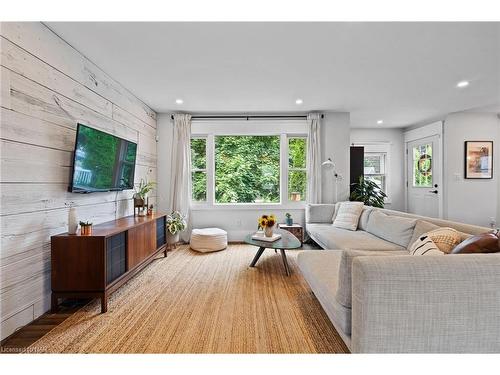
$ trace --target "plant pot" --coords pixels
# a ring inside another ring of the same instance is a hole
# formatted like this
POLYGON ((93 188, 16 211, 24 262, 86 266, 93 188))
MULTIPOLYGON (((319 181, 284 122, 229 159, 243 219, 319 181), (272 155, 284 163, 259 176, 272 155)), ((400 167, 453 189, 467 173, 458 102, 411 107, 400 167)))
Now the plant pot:
POLYGON ((285 221, 286 221, 286 225, 288 226, 292 226, 293 224, 293 218, 286 218, 285 221))
POLYGON ((92 233, 92 225, 83 225, 85 226, 81 226, 81 235, 91 235, 92 233))
POLYGON ((273 227, 266 227, 264 231, 265 232, 265 236, 268 237, 272 237, 273 235, 273 227))
POLYGON ((180 238, 180 233, 178 232, 175 234, 171 234, 171 233, 167 231, 167 244, 172 245, 178 243, 180 238))
POLYGON ((145 200, 137 196, 134 196, 134 207, 140 207, 145 206, 145 200))

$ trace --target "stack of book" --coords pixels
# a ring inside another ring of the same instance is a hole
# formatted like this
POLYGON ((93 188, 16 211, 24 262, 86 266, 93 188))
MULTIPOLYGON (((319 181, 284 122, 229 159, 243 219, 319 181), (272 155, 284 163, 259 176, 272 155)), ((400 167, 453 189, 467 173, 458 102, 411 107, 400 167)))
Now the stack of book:
POLYGON ((252 239, 254 240, 268 242, 272 242, 276 241, 281 238, 281 234, 275 233, 270 237, 265 236, 265 233, 260 231, 252 235, 252 239))

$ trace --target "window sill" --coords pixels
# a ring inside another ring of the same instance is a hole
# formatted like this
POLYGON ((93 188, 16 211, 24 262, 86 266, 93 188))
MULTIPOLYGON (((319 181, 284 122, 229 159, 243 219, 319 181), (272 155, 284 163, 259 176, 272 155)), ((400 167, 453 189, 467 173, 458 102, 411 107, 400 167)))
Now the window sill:
POLYGON ((200 204, 192 203, 191 208, 192 211, 213 210, 221 211, 228 210, 234 211, 239 210, 300 210, 304 210, 306 206, 306 202, 302 202, 298 203, 291 203, 283 204, 279 203, 255 204, 200 204))

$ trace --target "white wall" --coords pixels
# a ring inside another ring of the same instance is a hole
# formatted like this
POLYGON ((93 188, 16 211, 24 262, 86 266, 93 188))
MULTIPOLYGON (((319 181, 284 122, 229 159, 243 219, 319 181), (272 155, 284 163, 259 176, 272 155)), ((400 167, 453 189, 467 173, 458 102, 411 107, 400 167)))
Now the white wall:
POLYGON ((136 176, 136 182, 143 178, 156 181, 156 114, 126 89, 42 24, 37 23, 2 23, 1 34, 1 197, 1 289, 0 294, 2 339, 48 310, 50 298, 50 236, 67 231, 68 208, 71 202, 76 208, 78 218, 98 223, 133 214, 132 191, 85 194, 68 193, 77 123, 80 122, 138 143, 136 176))
MULTIPOLYGON (((321 142, 323 161, 330 157, 336 165, 336 170, 343 178, 337 182, 338 191, 337 196, 337 201, 348 200, 349 194, 350 158, 350 114, 346 112, 324 112, 324 117, 322 121, 321 142)), ((322 199, 323 203, 330 203, 335 202, 335 183, 332 170, 324 168, 322 176, 322 199)))
POLYGON ((404 158, 404 134, 403 129, 386 129, 352 128, 350 134, 350 143, 358 144, 381 143, 388 143, 390 148, 390 161, 388 166, 389 182, 388 190, 390 195, 389 200, 385 207, 389 209, 405 211, 405 196, 404 183, 405 179, 404 158))
MULTIPOLYGON (((295 222, 303 224, 305 219, 304 208, 278 207, 271 207, 261 206, 257 208, 248 207, 224 209, 220 207, 199 208, 192 211, 193 227, 209 227, 216 226, 228 231, 228 237, 230 241, 241 241, 245 235, 256 229, 256 221, 259 215, 266 212, 276 214, 280 222, 283 222, 285 213, 290 212, 295 222)), ((339 199, 347 199, 349 187, 349 113, 342 113, 326 112, 322 124, 322 149, 323 159, 330 157, 336 162, 338 173, 342 174, 344 178, 339 184, 339 199)), ((170 114, 159 114, 158 119, 158 133, 159 137, 158 154, 158 202, 160 209, 170 211, 168 199, 170 190, 169 184, 170 180, 170 154, 172 139, 172 125, 170 114)), ((332 203, 335 192, 332 172, 325 169, 322 176, 323 201, 332 203)), ((200 129, 203 123, 197 123, 196 128, 200 129)))
POLYGON ((445 184, 444 205, 445 217, 449 219, 478 225, 489 226, 491 218, 495 218, 498 224, 500 220, 500 188, 499 184, 500 146, 500 121, 495 113, 455 113, 447 116, 444 125, 444 170, 443 177, 445 184), (494 175, 492 180, 464 180, 464 144, 465 140, 490 140, 494 142, 494 175))

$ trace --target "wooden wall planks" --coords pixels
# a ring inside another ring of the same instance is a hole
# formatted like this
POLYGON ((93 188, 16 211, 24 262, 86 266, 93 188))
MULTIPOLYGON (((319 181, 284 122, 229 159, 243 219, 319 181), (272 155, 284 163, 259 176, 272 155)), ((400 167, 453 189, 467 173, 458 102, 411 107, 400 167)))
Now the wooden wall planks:
MULTIPOLYGON (((1 160, 1 220, 0 283, 1 340, 9 335, 17 328, 30 322, 48 309, 50 289, 50 235, 66 231, 69 204, 75 205, 79 218, 98 223, 133 214, 132 191, 101 193, 84 195, 67 193, 69 182, 77 122, 80 122, 138 143, 137 165, 135 175, 136 184, 143 178, 156 181, 157 162, 156 135, 156 113, 103 71, 41 23, 2 23, 0 40, 1 46, 0 134, 1 160)), ((155 191, 149 202, 156 204, 155 191)))

